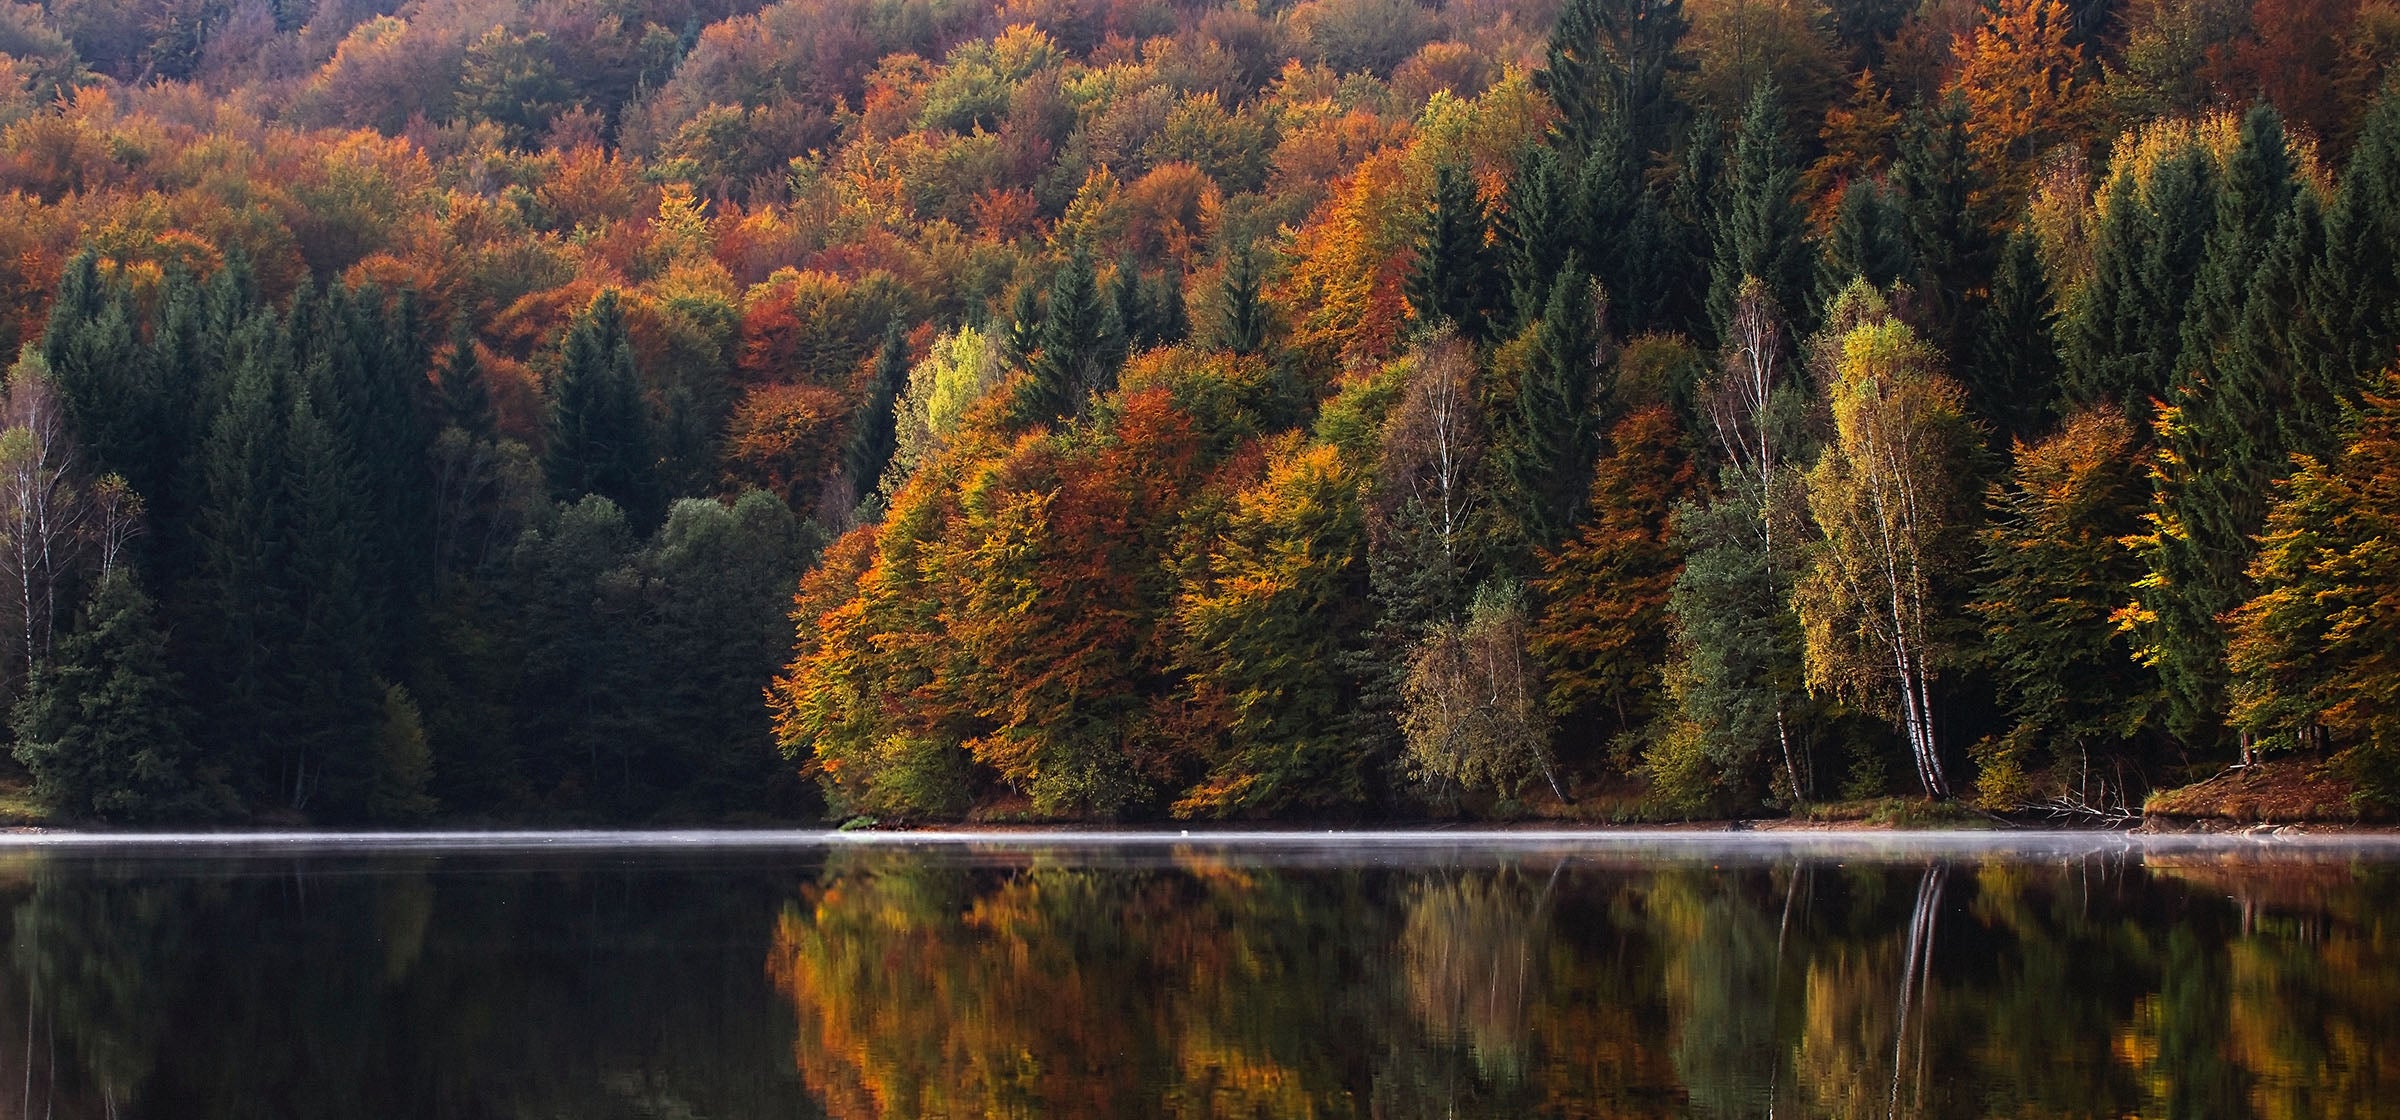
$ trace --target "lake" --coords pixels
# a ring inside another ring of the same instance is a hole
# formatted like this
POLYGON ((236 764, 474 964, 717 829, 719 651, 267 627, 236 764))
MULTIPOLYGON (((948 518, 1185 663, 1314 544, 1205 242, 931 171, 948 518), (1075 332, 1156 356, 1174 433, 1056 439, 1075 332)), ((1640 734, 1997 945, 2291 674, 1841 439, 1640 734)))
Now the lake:
POLYGON ((2400 847, 2384 841, 2134 838, 2121 835, 1539 834, 873 836, 729 833, 121 843, 33 838, 0 847, 8 951, 0 956, 0 1117, 256 1117, 2354 1117, 2400 1115, 2400 847))

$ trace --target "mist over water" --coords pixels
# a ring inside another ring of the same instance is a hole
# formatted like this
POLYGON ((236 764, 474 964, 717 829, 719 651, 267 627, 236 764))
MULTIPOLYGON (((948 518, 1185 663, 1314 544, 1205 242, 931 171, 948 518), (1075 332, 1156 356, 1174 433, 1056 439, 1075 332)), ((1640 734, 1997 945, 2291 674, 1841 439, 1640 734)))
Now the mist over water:
POLYGON ((14 836, 0 844, 0 1115, 183 1117, 1299 1117, 1789 1117, 2376 1116, 2400 1110, 2400 847, 2382 840, 1963 833, 1909 835, 1535 832, 1239 833, 672 832, 146 837, 14 836))

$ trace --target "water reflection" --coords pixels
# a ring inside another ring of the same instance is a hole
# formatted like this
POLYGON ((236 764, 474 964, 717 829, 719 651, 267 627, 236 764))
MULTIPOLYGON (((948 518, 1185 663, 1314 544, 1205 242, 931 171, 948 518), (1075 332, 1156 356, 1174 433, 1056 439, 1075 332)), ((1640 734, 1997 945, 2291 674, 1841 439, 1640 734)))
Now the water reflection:
POLYGON ((876 845, 742 852, 155 857, 64 852, 1 859, 0 1116, 305 1117, 2362 1117, 2400 1114, 2400 967, 2394 861, 2360 852, 2246 847, 2044 851, 1941 850, 1881 857, 1778 849, 1629 851, 1588 846, 1348 848, 876 845))

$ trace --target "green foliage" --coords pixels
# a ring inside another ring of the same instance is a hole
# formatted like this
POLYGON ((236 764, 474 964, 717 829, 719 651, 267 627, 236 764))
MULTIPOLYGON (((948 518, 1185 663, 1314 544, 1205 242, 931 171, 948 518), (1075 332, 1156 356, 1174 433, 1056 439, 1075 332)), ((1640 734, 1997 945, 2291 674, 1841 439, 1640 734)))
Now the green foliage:
POLYGON ((1795 198, 1799 169, 1786 138, 1778 92, 1770 82, 1753 90, 1737 132, 1730 175, 1714 224, 1715 249, 1709 273, 1708 308, 1710 319, 1720 339, 1731 334, 1738 292, 1746 277, 1761 281, 1775 305, 1804 325, 1813 316, 1814 264, 1807 241, 1806 217, 1795 198))
POLYGON ((37 678, 14 710, 15 756, 34 777, 37 797, 67 818, 117 821, 194 820, 223 815, 231 808, 231 794, 207 765, 194 743, 195 714, 187 703, 152 602, 130 567, 118 567, 101 577, 75 631, 59 643, 55 659, 37 678))
POLYGON ((654 452, 651 417, 636 370, 619 294, 604 291, 568 332, 559 357, 558 370, 548 383, 549 415, 543 465, 555 500, 571 503, 591 494, 608 499, 640 525, 654 525, 663 507, 654 452))
POLYGON ((1497 270, 1488 238, 1487 216, 1473 179, 1461 166, 1446 163, 1437 167, 1433 192, 1406 285, 1408 304, 1419 319, 1431 324, 1449 323, 1470 340, 1488 338, 1497 270))
POLYGON ((1570 532, 1581 514, 1590 474, 1611 411, 1604 395, 1603 371, 1609 357, 1606 330, 1606 297, 1581 269, 1579 259, 1570 255, 1541 318, 1533 325, 1530 351, 1510 399, 1494 418, 1493 462, 1505 486, 1506 503, 1528 541, 1536 548, 1552 547, 1570 532))
POLYGON ((2395 478, 2400 478, 2400 380, 2387 372, 2363 397, 2338 456, 2326 461, 2304 456, 2271 513, 2251 575, 2259 592, 2231 615, 2232 720, 2263 746, 2289 748, 2331 741, 2345 752, 2348 768, 2365 796, 2387 806, 2400 799, 2400 750, 2396 750, 2395 681, 2400 679, 2400 636, 2392 624, 2392 596, 2400 584, 2400 558, 2394 555, 2395 478))
POLYGON ((2204 151, 2188 145, 2166 156, 2143 181, 2130 168, 2112 175, 2101 197, 2093 248, 2094 270, 2066 312, 2060 337, 2068 397, 2081 405, 2113 400, 2132 417, 2147 421, 2153 400, 2165 397, 2180 347, 2180 327, 2200 266, 2214 211, 2216 167, 2204 151))
POLYGON ((1966 608, 1981 625, 1980 659, 1991 674, 2011 725, 1979 750, 1978 798, 1990 808, 2012 808, 2030 801, 2045 760, 2066 764, 2070 750, 2117 757, 2148 724, 2157 702, 2155 681, 2137 665, 2129 636, 2112 616, 2119 595, 2141 575, 2141 560, 2120 542, 2138 529, 2147 496, 2133 428, 2115 411, 2087 410, 2069 418, 2058 433, 2036 444, 2016 443, 2014 471, 1986 499, 1991 522, 1980 532, 1982 551, 1976 592, 1966 608))
POLYGON ((1932 321, 1944 330, 1934 340, 1952 353, 1963 346, 1978 306, 1972 295, 1987 289, 1999 241, 1992 232, 2000 223, 1989 210, 1992 187, 1978 169, 1971 145, 1968 109, 1962 97, 1952 96, 1911 111, 1904 120, 1897 157, 1890 178, 1906 217, 1910 258, 1915 266, 1911 286, 1933 305, 1932 321))
POLYGON ((2058 399, 2061 375, 2056 338, 2057 317, 2052 289, 2040 266, 2034 236, 2020 228, 2005 241, 1993 282, 1991 300, 1980 313, 1962 372, 1973 409, 1989 422, 1992 443, 2003 447, 2015 439, 2033 439, 2047 427, 2058 399))
POLYGON ((1122 326, 1113 303, 1104 299, 1088 254, 1078 249, 1052 283, 1035 349, 1027 359, 1028 374, 1012 405, 1012 421, 1021 428, 1049 424, 1084 413, 1094 395, 1110 389, 1125 355, 1122 326))
POLYGON ((1819 302, 1827 302, 1855 279, 1863 279, 1877 290, 1888 290, 1894 282, 1913 274, 1907 213, 1890 191, 1873 180, 1854 180, 1843 190, 1833 225, 1823 245, 1823 260, 1818 275, 1819 302))

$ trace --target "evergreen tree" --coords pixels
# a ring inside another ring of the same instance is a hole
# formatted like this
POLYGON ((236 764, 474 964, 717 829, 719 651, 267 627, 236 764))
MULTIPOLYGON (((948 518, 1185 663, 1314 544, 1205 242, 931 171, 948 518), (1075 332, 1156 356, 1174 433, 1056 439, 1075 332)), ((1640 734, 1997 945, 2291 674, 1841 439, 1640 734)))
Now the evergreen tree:
MULTIPOLYGON (((1581 253, 1583 264, 1611 295, 1612 310, 1628 333, 1665 328, 1674 312, 1675 288, 1672 274, 1677 265, 1669 257, 1670 240, 1659 204, 1647 186, 1644 162, 1621 114, 1612 113, 1587 148, 1574 179, 1570 220, 1562 222, 1550 235, 1563 252, 1570 247, 1581 253)), ((1537 316, 1549 297, 1545 289, 1542 303, 1531 310, 1537 316)))
POLYGON ((261 346, 243 356, 233 374, 228 399, 212 423, 200 456, 203 500, 197 511, 198 571, 193 587, 180 598, 199 616, 200 647, 192 668, 206 715, 204 740, 247 796, 273 798, 277 782, 268 761, 258 755, 281 729, 275 718, 275 650, 291 630, 291 600, 296 593, 286 568, 288 508, 284 427, 291 410, 286 374, 277 363, 275 347, 261 346))
POLYGON ((1874 180, 1854 180, 1845 187, 1823 247, 1823 258, 1817 279, 1817 304, 1824 305, 1856 279, 1863 279, 1878 290, 1887 290, 1897 281, 1911 274, 1912 265, 1906 212, 1890 192, 1874 180))
POLYGON ((2341 749, 2336 759, 2358 785, 2360 799, 2387 808, 2400 803, 2400 708, 2392 703, 2394 681, 2400 681, 2400 553, 2391 546, 2400 511, 2400 375, 2388 370, 2364 388, 2345 426, 2339 452, 2328 460, 2304 456, 2271 513, 2251 575, 2259 591, 2231 617, 2232 719, 2250 742, 2263 746, 2331 745, 2341 749))
POLYGON ((1030 281, 1018 283, 1015 288, 1004 338, 1009 353, 1017 364, 1028 364, 1040 348, 1043 318, 1039 291, 1030 281))
POLYGON ((1962 371, 1975 412, 1990 423, 1993 443, 2004 449, 2012 440, 2033 438, 2051 418, 2059 390, 2060 371, 2055 336, 2056 317, 2051 291, 2031 233, 2021 227, 2006 240, 1993 281, 1991 300, 1978 317, 1973 342, 1962 371))
POLYGON ((88 250, 69 262, 40 345, 70 422, 95 463, 104 471, 121 474, 145 494, 165 488, 176 464, 164 460, 169 431, 182 426, 168 410, 181 402, 162 401, 128 287, 99 274, 96 255, 88 250))
POLYGON ((364 813, 376 762, 368 749, 381 708, 382 690, 374 681, 374 660, 384 638, 367 551, 374 546, 374 520, 357 457, 305 388, 293 395, 285 437, 290 586, 293 590, 291 629, 270 650, 276 687, 273 747, 282 754, 278 795, 295 809, 355 820, 364 813))
MULTIPOLYGON (((2265 518, 2273 481, 2288 470, 2289 454, 2279 417, 2293 401, 2288 354, 2258 336, 2278 324, 2244 322, 2281 222, 2302 190, 2274 110, 2261 105, 2249 112, 2215 193, 2215 217, 2181 331, 2182 355, 2157 434, 2163 448, 2154 475, 2157 494, 2156 531, 2137 539, 2151 574, 2136 593, 2146 661, 2155 666, 2166 686, 2170 727, 2189 741, 2211 741, 2221 725, 2226 680, 2224 614, 2249 597, 2245 573, 2265 518)), ((2289 308, 2261 305, 2261 316, 2288 320, 2289 308)), ((2287 296, 2297 284, 2270 284, 2287 296)), ((2301 263, 2285 253, 2284 267, 2301 263)))
POLYGON ((1122 334, 1112 305, 1104 299, 1088 254, 1078 248, 1052 284, 1036 348, 1028 363, 1029 377, 1013 403, 1014 420, 1022 427, 1058 422, 1081 412, 1093 395, 1112 389, 1117 369, 1123 358, 1122 334))
POLYGON ((905 341, 895 323, 887 332, 870 374, 867 397, 854 415, 842 464, 853 489, 851 501, 864 501, 874 490, 894 452, 897 443, 896 404, 900 392, 905 388, 911 368, 905 341))
POLYGON ((182 695, 181 680, 169 661, 166 635, 133 568, 121 564, 101 575, 76 631, 59 644, 54 661, 40 674, 14 711, 15 755, 34 777, 36 797, 68 817, 123 821, 202 818, 224 813, 231 796, 203 764, 191 738, 195 717, 182 695))
POLYGON ((2400 75, 2388 81, 2368 111, 2340 183, 2340 192, 2326 216, 2326 249, 2322 267, 2310 287, 2309 312, 2322 320, 2321 334, 2338 353, 2315 378, 2341 392, 2389 363, 2400 340, 2400 75))
POLYGON ((1814 266, 1806 241, 1806 216, 1794 199, 1799 170, 1783 134, 1782 111, 1774 85, 1763 82, 1752 94, 1737 134, 1730 180, 1715 225, 1716 241, 1708 295, 1710 319, 1720 339, 1730 331, 1738 292, 1745 276, 1760 279, 1777 305, 1794 313, 1797 324, 1812 317, 1799 312, 1813 306, 1814 266))
POLYGON ((1678 106, 1671 87, 1674 76, 1690 64, 1678 51, 1687 25, 1680 0, 1569 0, 1555 22, 1536 84, 1560 106, 1561 118, 1557 127, 1569 152, 1581 152, 1604 114, 1622 114, 1636 137, 1659 138, 1673 136, 1678 106))
POLYGON ((1571 255, 1541 319, 1534 325, 1532 350, 1508 408, 1498 414, 1493 451, 1495 466, 1505 484, 1510 510, 1531 547, 1551 548, 1568 534, 1580 513, 1605 422, 1601 372, 1608 343, 1605 329, 1606 299, 1571 255))
POLYGON ((1268 343, 1269 313, 1262 296, 1262 278, 1253 242, 1244 241, 1235 248, 1227 261, 1221 287, 1222 312, 1217 329, 1216 345, 1237 354, 1247 355, 1261 353, 1268 343))
POLYGON ((1560 235, 1569 227, 1576 197, 1574 178, 1562 169, 1560 155, 1548 145, 1532 145, 1523 153, 1506 187, 1497 221, 1514 324, 1519 330, 1536 320, 1548 303, 1550 291, 1577 239, 1560 235))
POLYGON ((438 373, 442 417, 445 423, 458 428, 474 439, 489 439, 497 432, 497 418, 480 362, 474 331, 462 319, 454 324, 450 344, 438 373))
POLYGON ((1472 178, 1463 167, 1445 163, 1436 169, 1436 180, 1426 223, 1418 239, 1415 261, 1406 283, 1407 301, 1419 319, 1431 323, 1453 323, 1463 336, 1478 342, 1489 338, 1490 297, 1498 291, 1492 254, 1487 243, 1486 215, 1472 178))
POLYGON ((2093 249, 2094 269, 2062 323, 2063 378, 2071 398, 2080 404, 2111 399, 2146 424, 2153 399, 2164 398, 2180 348, 2180 327, 2213 220, 2214 170, 2208 155, 2197 147, 2186 147, 2161 159, 2146 182, 2138 182, 2130 170, 2113 176, 2103 195, 2093 249))
POLYGON ((1660 292, 1657 313, 1642 328, 1682 332, 1709 347, 1717 341, 1716 328, 1708 312, 1715 253, 1719 239, 1720 195, 1726 190, 1722 126, 1712 114, 1702 113, 1692 122, 1663 210, 1657 262, 1660 292))
POLYGON ((1986 207, 1991 185, 1984 181, 1972 152, 1967 106, 1955 95, 1929 107, 1921 106, 1907 115, 1891 180, 1906 216, 1913 287, 1932 307, 1927 319, 1946 331, 1933 340, 1950 353, 1963 349, 1981 294, 1989 284, 1998 245, 1992 231, 1999 224, 1986 207))
POLYGON ((603 292, 569 330, 550 389, 550 414, 544 464, 553 499, 567 503, 594 494, 609 498, 637 524, 652 524, 662 507, 650 421, 617 293, 603 292))
POLYGON ((1676 712, 1661 738, 1644 753, 1643 766, 1664 803, 1689 810, 1717 800, 1724 787, 1746 785, 1757 770, 1781 761, 1790 781, 1806 787, 1804 752, 1795 750, 1793 717, 1801 682, 1800 631, 1789 605, 1790 575, 1758 538, 1766 519, 1753 497, 1738 494, 1678 510, 1675 533, 1685 559, 1670 596, 1674 655, 1665 677, 1676 712))

